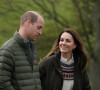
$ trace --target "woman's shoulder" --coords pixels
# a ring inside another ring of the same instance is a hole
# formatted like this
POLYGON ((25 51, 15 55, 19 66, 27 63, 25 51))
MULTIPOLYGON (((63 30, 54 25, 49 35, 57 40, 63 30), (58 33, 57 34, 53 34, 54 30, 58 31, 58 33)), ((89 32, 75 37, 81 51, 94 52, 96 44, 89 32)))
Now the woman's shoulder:
POLYGON ((61 56, 56 53, 53 54, 47 57, 45 57, 42 59, 41 59, 39 64, 41 65, 39 66, 46 66, 53 65, 56 60, 57 62, 58 56, 61 56))
POLYGON ((41 61, 40 59, 40 64, 42 63, 46 63, 44 64, 48 63, 52 63, 52 61, 53 61, 55 56, 54 55, 50 55, 52 56, 44 57, 41 61))
POLYGON ((45 58, 41 59, 39 63, 39 67, 40 71, 43 70, 47 69, 49 66, 49 65, 53 64, 51 63, 52 61, 53 60, 49 58, 51 57, 43 57, 45 58))

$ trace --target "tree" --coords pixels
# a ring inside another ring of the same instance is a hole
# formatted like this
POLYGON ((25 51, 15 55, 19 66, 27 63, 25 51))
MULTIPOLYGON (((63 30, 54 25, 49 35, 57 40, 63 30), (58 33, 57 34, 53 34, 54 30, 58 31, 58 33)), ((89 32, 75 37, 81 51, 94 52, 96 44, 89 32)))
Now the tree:
MULTIPOLYGON (((83 39, 86 43, 85 44, 88 50, 90 57, 90 58, 92 62, 91 69, 92 85, 94 90, 99 90, 100 88, 99 82, 100 78, 100 54, 99 56, 100 52, 100 24, 100 1, 98 0, 72 0, 74 8, 73 6, 73 9, 77 8, 75 9, 77 10, 75 10, 77 14, 78 18, 77 18, 79 26, 78 25, 78 29, 77 27, 79 34, 83 36, 83 39), (94 47, 95 43, 94 45, 95 38, 96 38, 96 42, 95 53, 94 51, 94 47), (81 28, 81 31, 79 31, 80 30, 81 28), (94 36, 96 35, 96 37, 94 36)), ((68 21, 68 19, 65 15, 61 16, 60 13, 62 12, 57 12, 57 8, 58 8, 56 4, 57 1, 59 4, 59 0, 41 0, 44 2, 36 1, 38 0, 33 0, 36 5, 38 5, 38 7, 40 7, 42 11, 46 13, 47 18, 50 18, 54 20, 55 22, 64 27, 71 27, 73 26, 71 25, 70 24, 71 21, 68 21), (66 25, 67 23, 67 26, 66 25)), ((67 2, 66 5, 68 5, 67 2)), ((77 22, 76 20, 75 22, 77 22)))
MULTIPOLYGON (((61 13, 63 13, 59 11, 59 7, 61 6, 58 5, 63 1, 56 0, 44 0, 40 1, 36 0, 33 0, 33 1, 37 6, 41 8, 41 10, 45 13, 47 18, 50 19, 54 20, 54 21, 58 27, 59 29, 61 25, 62 27, 66 28, 70 28, 69 27, 73 28, 73 26, 76 26, 72 24, 71 26, 71 24, 72 20, 74 23, 78 23, 76 24, 77 28, 76 28, 79 33, 82 37, 82 38, 85 43, 87 49, 88 49, 90 57, 93 58, 94 58, 94 43, 93 45, 94 39, 94 32, 92 20, 92 10, 93 2, 89 0, 72 0, 72 4, 70 0, 71 7, 69 9, 74 9, 71 11, 75 13, 74 14, 76 18, 74 21, 71 18, 69 22, 68 18, 70 17, 66 17, 67 13, 66 16, 64 13, 68 12, 69 14, 68 8, 67 10, 68 6, 67 8, 64 7, 66 6, 60 7, 64 9, 62 10, 65 10, 62 16, 61 13)), ((67 0, 68 1, 64 1, 62 2, 66 2, 65 6, 66 4, 67 6, 69 1, 67 0)))
POLYGON ((94 7, 93 12, 93 20, 94 28, 96 32, 96 37, 95 48, 95 52, 94 53, 96 57, 95 60, 92 61, 91 70, 91 75, 93 83, 93 90, 100 90, 100 4, 99 6, 100 2, 99 0, 94 0, 94 4, 93 9, 94 7))

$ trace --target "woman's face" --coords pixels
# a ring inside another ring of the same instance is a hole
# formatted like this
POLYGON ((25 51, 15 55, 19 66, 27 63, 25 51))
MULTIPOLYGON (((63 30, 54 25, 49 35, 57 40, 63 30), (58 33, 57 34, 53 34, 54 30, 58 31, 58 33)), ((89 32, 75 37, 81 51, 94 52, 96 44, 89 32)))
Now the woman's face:
POLYGON ((72 54, 73 49, 77 48, 76 47, 76 43, 75 45, 74 40, 72 36, 72 35, 66 32, 65 32, 61 35, 59 44, 59 48, 61 52, 61 53, 66 54, 72 54))

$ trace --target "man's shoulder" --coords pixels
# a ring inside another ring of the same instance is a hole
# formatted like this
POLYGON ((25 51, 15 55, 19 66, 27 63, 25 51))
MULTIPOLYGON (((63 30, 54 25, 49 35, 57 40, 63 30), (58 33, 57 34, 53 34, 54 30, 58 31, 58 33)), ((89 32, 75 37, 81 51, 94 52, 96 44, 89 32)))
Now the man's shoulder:
POLYGON ((5 49, 3 48, 8 49, 13 48, 14 44, 15 46, 16 41, 12 38, 8 40, 1 46, 0 50, 1 49, 5 49))

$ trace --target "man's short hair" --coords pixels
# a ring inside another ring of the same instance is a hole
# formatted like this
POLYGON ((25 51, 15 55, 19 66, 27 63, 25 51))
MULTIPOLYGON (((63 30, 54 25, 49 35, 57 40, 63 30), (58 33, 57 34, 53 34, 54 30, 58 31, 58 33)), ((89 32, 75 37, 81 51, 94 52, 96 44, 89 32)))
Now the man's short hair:
POLYGON ((28 20, 30 20, 32 24, 36 22, 38 17, 38 14, 40 14, 33 11, 28 11, 21 16, 20 24, 21 26, 25 24, 24 23, 28 20))

